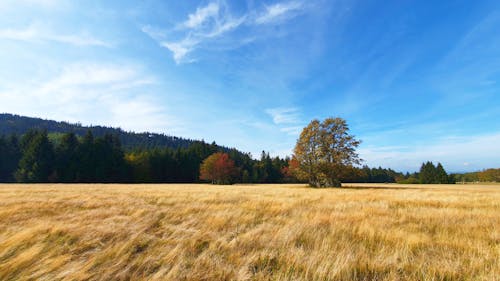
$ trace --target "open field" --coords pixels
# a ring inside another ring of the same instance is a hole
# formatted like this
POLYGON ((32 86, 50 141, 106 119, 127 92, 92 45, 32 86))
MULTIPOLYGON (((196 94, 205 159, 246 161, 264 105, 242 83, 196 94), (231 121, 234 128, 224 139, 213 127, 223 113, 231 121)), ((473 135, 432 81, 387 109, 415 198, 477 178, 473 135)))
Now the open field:
POLYGON ((338 189, 312 189, 299 185, 247 185, 225 186, 195 185, 20 185, 0 185, 0 280, 372 280, 500 280, 500 186, 458 185, 368 185, 338 189))

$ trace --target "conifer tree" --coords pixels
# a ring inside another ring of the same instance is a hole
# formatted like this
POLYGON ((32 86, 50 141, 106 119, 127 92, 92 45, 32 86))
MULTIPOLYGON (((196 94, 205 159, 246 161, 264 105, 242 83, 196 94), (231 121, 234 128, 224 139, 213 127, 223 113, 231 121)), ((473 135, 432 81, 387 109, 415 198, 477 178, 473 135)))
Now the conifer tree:
POLYGON ((80 160, 78 153, 79 147, 79 142, 75 134, 71 132, 66 134, 63 136, 59 145, 56 149, 56 157, 57 161, 56 165, 56 169, 58 181, 67 183, 76 181, 77 177, 80 160))
POLYGON ((0 136, 0 182, 15 182, 14 174, 17 168, 21 155, 18 138, 14 135, 8 137, 0 136))
POLYGON ((32 132, 27 134, 23 137, 22 144, 23 142, 22 157, 19 163, 19 167, 16 173, 16 179, 21 182, 29 182, 33 183, 38 182, 42 183, 45 182, 54 181, 54 149, 48 138, 46 130, 42 132, 32 132))
POLYGON ((87 183, 95 181, 95 164, 94 137, 92 133, 89 129, 86 134, 83 138, 78 150, 78 157, 80 160, 78 165, 77 180, 79 182, 87 182, 87 183))
POLYGON ((439 161, 436 167, 436 183, 444 184, 449 183, 449 179, 448 175, 440 162, 439 164, 439 161))

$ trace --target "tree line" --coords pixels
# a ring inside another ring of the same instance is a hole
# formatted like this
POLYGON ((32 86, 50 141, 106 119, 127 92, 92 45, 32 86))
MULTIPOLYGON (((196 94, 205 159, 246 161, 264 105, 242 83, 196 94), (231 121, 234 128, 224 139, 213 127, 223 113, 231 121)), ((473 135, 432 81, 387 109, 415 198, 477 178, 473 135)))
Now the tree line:
POLYGON ((458 182, 500 182, 500 168, 493 169, 492 167, 491 169, 486 169, 481 171, 459 174, 453 174, 451 175, 457 183, 458 182))
POLYGON ((435 166, 433 162, 428 161, 422 164, 419 171, 412 174, 407 173, 403 176, 398 176, 396 182, 406 184, 452 184, 456 182, 455 176, 447 173, 441 163, 438 162, 435 166))
POLYGON ((441 163, 435 164, 429 161, 423 163, 419 172, 403 174, 390 169, 362 167, 356 167, 362 162, 355 150, 361 142, 349 133, 349 127, 344 119, 329 117, 322 121, 314 119, 303 129, 295 146, 293 155, 288 168, 292 175, 314 187, 341 187, 341 182, 404 183, 437 184, 454 183, 467 177, 489 181, 499 181, 498 169, 490 169, 477 173, 465 175, 448 175, 441 163))
POLYGON ((32 130, 23 135, 0 136, 0 182, 54 182, 71 183, 75 182, 90 183, 183 183, 200 182, 200 165, 204 159, 217 152, 227 153, 238 169, 232 177, 230 182, 253 183, 279 183, 291 180, 283 172, 288 165, 288 160, 277 157, 271 158, 269 153, 263 152, 260 159, 256 160, 248 153, 243 153, 235 149, 229 149, 213 143, 209 144, 202 141, 193 141, 186 147, 168 148, 137 148, 130 150, 124 150, 119 139, 116 135, 107 134, 96 138, 90 130, 82 137, 78 137, 74 132, 63 134, 54 139, 45 130, 32 130))
MULTIPOLYGON (((23 135, 0 136, 0 182, 23 182, 100 183, 194 183, 212 180, 200 175, 200 166, 203 160, 216 153, 224 153, 234 164, 235 169, 231 173, 231 178, 224 181, 235 183, 289 183, 304 182, 297 179, 290 171, 290 158, 271 157, 268 152, 262 152, 259 159, 254 159, 250 153, 243 153, 235 149, 230 149, 219 146, 215 143, 210 144, 203 141, 193 141, 188 147, 167 148, 148 148, 140 147, 130 150, 124 150, 117 135, 107 134, 96 138, 90 130, 81 138, 73 132, 57 135, 49 134, 44 130, 32 130, 23 135)), ((396 172, 389 169, 375 168, 370 169, 366 166, 345 173, 341 180, 348 182, 395 182, 396 172)))
MULTIPOLYGON (((234 169, 230 169, 230 178, 224 178, 222 182, 239 183, 285 183, 308 182, 302 178, 298 178, 294 170, 298 165, 295 159, 274 157, 263 151, 258 159, 254 159, 251 154, 219 146, 215 143, 207 143, 203 141, 194 141, 186 147, 168 148, 148 148, 140 147, 129 150, 124 149, 119 138, 115 135, 107 134, 97 137, 89 130, 82 138, 72 132, 53 137, 43 130, 32 130, 22 135, 0 136, 0 182, 38 182, 87 183, 190 183, 214 181, 200 170, 200 167, 204 160, 215 154, 226 154, 234 169)), ((480 172, 448 175, 440 162, 436 166, 431 162, 422 163, 420 171, 412 174, 405 174, 381 167, 376 168, 349 166, 343 167, 341 171, 337 169, 337 180, 343 182, 390 183, 451 183, 463 181, 500 181, 498 174, 500 169, 490 169, 480 172)))
POLYGON ((161 134, 146 132, 142 133, 128 132, 121 129, 103 126, 83 126, 79 123, 75 124, 22 116, 2 113, 0 116, 0 135, 9 135, 14 134, 19 135, 23 135, 33 129, 40 130, 47 130, 52 141, 58 142, 63 135, 68 132, 73 132, 76 136, 83 137, 90 130, 94 137, 102 137, 108 133, 119 138, 122 147, 127 151, 139 147, 150 149, 167 147, 172 148, 176 148, 180 147, 185 148, 192 144, 195 140, 161 134))

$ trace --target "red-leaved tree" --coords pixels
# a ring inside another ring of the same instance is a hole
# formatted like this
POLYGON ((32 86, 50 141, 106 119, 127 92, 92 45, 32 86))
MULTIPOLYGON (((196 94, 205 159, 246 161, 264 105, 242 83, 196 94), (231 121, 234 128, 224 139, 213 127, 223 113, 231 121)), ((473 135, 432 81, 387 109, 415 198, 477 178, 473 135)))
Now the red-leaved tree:
POLYGON ((214 184, 231 184, 238 171, 235 166, 234 161, 230 159, 229 154, 225 153, 218 152, 211 155, 205 159, 202 163, 200 167, 200 179, 210 181, 214 184))

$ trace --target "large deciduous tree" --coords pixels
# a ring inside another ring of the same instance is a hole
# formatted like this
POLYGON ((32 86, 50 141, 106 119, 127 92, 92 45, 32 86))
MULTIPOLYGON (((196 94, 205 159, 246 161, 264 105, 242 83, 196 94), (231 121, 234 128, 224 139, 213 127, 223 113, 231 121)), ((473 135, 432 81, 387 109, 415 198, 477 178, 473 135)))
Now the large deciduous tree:
POLYGON ((340 118, 327 118, 322 122, 315 120, 311 121, 308 126, 304 128, 296 144, 294 151, 294 160, 297 163, 293 169, 294 174, 301 180, 308 181, 311 186, 316 187, 341 187, 340 179, 346 171, 349 171, 352 166, 361 162, 359 157, 355 150, 361 142, 353 136, 349 134, 349 129, 345 120, 340 118))
POLYGON ((233 178, 237 175, 238 171, 235 166, 234 161, 230 159, 229 154, 225 153, 218 152, 211 155, 205 159, 202 163, 200 167, 200 179, 210 181, 214 184, 232 184, 233 178))

